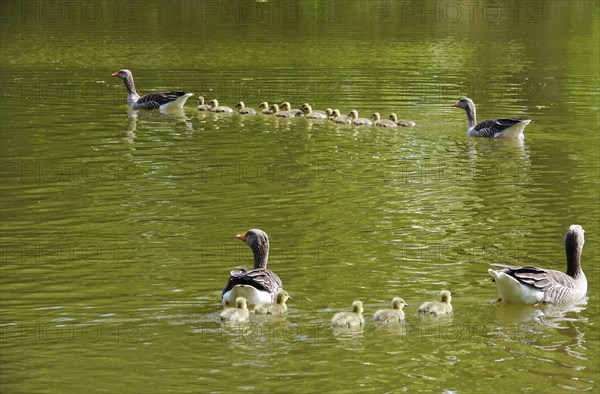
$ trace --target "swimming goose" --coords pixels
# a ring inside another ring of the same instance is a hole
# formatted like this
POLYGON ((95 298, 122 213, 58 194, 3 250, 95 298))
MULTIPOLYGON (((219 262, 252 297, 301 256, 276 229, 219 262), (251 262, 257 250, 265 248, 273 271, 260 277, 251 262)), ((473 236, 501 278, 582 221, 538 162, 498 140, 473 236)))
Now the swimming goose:
POLYGON ((399 127, 413 127, 415 126, 415 122, 408 120, 400 119, 399 121, 397 116, 394 112, 389 115, 389 119, 396 123, 399 127))
POLYGON ((244 233, 236 235, 237 238, 246 242, 253 252, 254 260, 254 264, 253 269, 249 270, 243 267, 239 269, 231 271, 231 275, 222 293, 222 302, 227 305, 238 297, 244 297, 247 301, 249 308, 253 308, 256 304, 274 302, 277 291, 282 287, 282 283, 279 277, 273 272, 267 268, 267 264, 269 251, 269 242, 267 234, 263 231, 258 229, 252 229, 244 233))
POLYGON ((211 106, 207 104, 205 104, 205 100, 203 96, 199 96, 198 99, 197 98, 199 104, 197 108, 198 111, 210 111, 211 106))
POLYGON ((380 113, 376 112, 372 114, 371 119, 372 119, 375 126, 382 127, 391 128, 398 127, 398 125, 394 122, 388 119, 381 119, 380 113))
POLYGON ((256 114, 256 112, 253 108, 245 107, 245 105, 243 101, 241 101, 236 104, 235 108, 238 109, 238 113, 243 114, 256 114))
POLYGON ((404 320, 405 315, 402 309, 408 305, 403 298, 399 297, 395 297, 392 301, 392 309, 383 309, 376 311, 374 315, 374 319, 378 321, 389 322, 398 322, 404 320))
POLYGON ((262 114, 268 115, 272 115, 273 113, 274 112, 270 109, 269 108, 269 104, 266 102, 261 102, 258 107, 261 111, 262 114))
POLYGON ((210 110, 211 112, 220 113, 232 113, 233 109, 229 107, 225 106, 220 106, 217 99, 212 99, 209 103, 211 107, 210 110))
POLYGON ((500 299, 507 302, 526 304, 575 302, 584 298, 587 292, 587 279, 581 267, 580 259, 584 243, 584 229, 579 225, 574 224, 570 226, 565 236, 565 250, 567 262, 566 274, 560 271, 540 268, 531 266, 512 266, 500 264, 491 264, 503 268, 499 270, 487 269, 494 280, 498 289, 500 299))
POLYGON ((356 125, 365 125, 369 126, 372 125, 372 121, 366 118, 360 118, 359 119, 357 110, 352 110, 349 114, 348 116, 350 117, 352 123, 356 125))
POLYGON ((270 109, 275 116, 280 117, 291 118, 296 117, 294 116, 296 115, 289 111, 282 111, 280 110, 278 105, 276 104, 272 104, 270 107, 270 109))
POLYGON ((304 112, 299 109, 293 109, 291 108, 291 104, 288 102, 283 102, 281 105, 281 110, 291 112, 296 117, 300 117, 304 116, 304 112))
POLYGON ((261 303, 256 305, 254 311, 258 314, 282 314, 286 312, 287 308, 286 301, 291 298, 286 290, 280 289, 277 293, 276 299, 276 303, 261 303))
POLYGON ((326 113, 322 111, 315 110, 313 111, 311 106, 307 103, 304 103, 301 108, 306 118, 315 119, 325 119, 328 117, 326 113))
POLYGON ((360 326, 364 325, 364 319, 362 315, 363 311, 363 305, 361 301, 354 301, 352 305, 353 307, 353 312, 339 312, 334 315, 332 319, 332 325, 340 327, 353 327, 360 326))
POLYGON ((245 322, 249 320, 249 311, 247 307, 247 303, 246 299, 242 297, 238 297, 236 300, 236 306, 233 308, 227 308, 222 311, 220 315, 220 321, 226 321, 231 323, 236 322, 245 322))
POLYGON ((341 114, 339 109, 334 109, 330 118, 331 119, 336 123, 345 124, 350 124, 353 122, 352 121, 349 116, 341 114))
POLYGON ((127 100, 128 104, 135 110, 142 109, 159 109, 163 110, 171 108, 182 108, 189 97, 193 95, 192 93, 187 93, 179 91, 175 92, 161 92, 151 93, 140 97, 135 87, 134 80, 131 71, 124 69, 111 74, 114 77, 122 78, 128 93, 127 100))
POLYGON ((469 98, 464 98, 459 101, 452 104, 452 106, 461 108, 466 111, 468 120, 467 134, 474 137, 501 138, 499 137, 510 138, 524 138, 523 133, 526 126, 530 123, 530 119, 513 118, 493 119, 484 121, 478 124, 476 122, 476 110, 474 102, 469 98))
POLYGON ((439 301, 432 301, 426 302, 421 305, 419 309, 419 314, 428 314, 434 316, 453 313, 452 312, 453 309, 451 303, 451 293, 446 290, 442 290, 440 294, 441 298, 441 302, 439 301))

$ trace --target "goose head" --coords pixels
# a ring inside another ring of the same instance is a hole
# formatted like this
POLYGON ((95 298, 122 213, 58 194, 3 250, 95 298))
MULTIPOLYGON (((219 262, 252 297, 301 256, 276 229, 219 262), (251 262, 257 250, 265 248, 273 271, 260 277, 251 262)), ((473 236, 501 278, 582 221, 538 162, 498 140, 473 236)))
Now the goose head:
POLYGON ((474 102, 469 98, 466 98, 466 97, 452 104, 453 107, 458 107, 464 109, 467 113, 468 118, 473 120, 475 123, 476 115, 476 110, 474 102))
POLYGON ((287 111, 291 110, 291 105, 290 103, 286 101, 287 102, 283 102, 280 107, 282 111, 287 111))
POLYGON ((351 111, 348 116, 352 119, 354 120, 358 119, 358 114, 357 110, 351 110, 351 111))
POLYGON ((261 102, 258 107, 258 108, 263 109, 268 109, 269 107, 268 103, 266 102, 261 102))
POLYGON ((440 294, 441 298, 441 300, 443 303, 450 304, 451 302, 451 295, 450 291, 444 290, 442 290, 440 294))
POLYGON ((269 240, 267 234, 263 231, 259 229, 251 229, 244 233, 238 234, 235 237, 247 243, 253 252, 254 258, 254 269, 261 268, 266 268, 267 263, 268 259, 269 249, 269 240))
POLYGON ((132 78, 132 74, 130 70, 126 69, 122 69, 118 71, 111 74, 113 77, 117 77, 123 79, 123 80, 132 78))
POLYGON ((339 117, 341 114, 339 109, 334 109, 332 112, 332 116, 335 118, 339 117))
POLYGON ((275 113, 279 112, 279 106, 276 104, 272 104, 269 109, 275 114, 275 113))
POLYGON ((214 108, 215 107, 219 106, 218 100, 216 99, 212 99, 211 101, 210 99, 209 105, 214 108))
POLYGON ((379 112, 376 112, 372 114, 371 117, 372 120, 377 121, 381 120, 381 117, 379 112))
POLYGON ((402 310, 405 306, 409 306, 408 305, 403 298, 399 297, 395 297, 392 301, 392 307, 393 309, 402 310))
POLYGON ((304 103, 301 108, 301 109, 304 114, 308 114, 312 112, 312 108, 308 103, 304 103))
POLYGON ((360 301, 355 301, 352 303, 353 311, 353 312, 359 315, 361 315, 362 314, 364 310, 363 307, 363 303, 360 301))
POLYGON ((398 118, 396 114, 397 113, 391 113, 388 118, 390 120, 396 123, 398 122, 398 118))
POLYGON ((333 115, 333 109, 329 108, 326 108, 325 112, 328 118, 329 117, 333 115))
POLYGON ((205 104, 205 100, 203 96, 199 96, 198 95, 197 100, 199 104, 199 105, 203 105, 205 104))
POLYGON ((245 107, 245 105, 243 101, 241 101, 236 104, 235 108, 239 110, 240 109, 246 108, 245 107))

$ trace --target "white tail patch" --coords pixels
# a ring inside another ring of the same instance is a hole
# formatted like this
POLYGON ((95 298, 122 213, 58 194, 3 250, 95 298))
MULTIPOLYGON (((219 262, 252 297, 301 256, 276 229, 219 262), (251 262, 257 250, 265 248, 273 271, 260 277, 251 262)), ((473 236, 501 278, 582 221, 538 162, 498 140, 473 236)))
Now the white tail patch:
POLYGON ((172 108, 183 108, 186 102, 189 97, 193 96, 193 93, 188 93, 182 96, 181 96, 175 100, 165 104, 161 105, 159 109, 164 110, 172 108))

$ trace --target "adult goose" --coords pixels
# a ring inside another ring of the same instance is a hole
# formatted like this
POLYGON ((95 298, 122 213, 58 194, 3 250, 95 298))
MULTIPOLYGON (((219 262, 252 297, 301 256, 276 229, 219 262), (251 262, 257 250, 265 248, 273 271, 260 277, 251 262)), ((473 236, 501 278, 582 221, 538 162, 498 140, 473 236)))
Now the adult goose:
POLYGON ((282 288, 282 283, 279 277, 273 272, 267 268, 267 264, 269 252, 269 242, 267 234, 263 231, 259 229, 252 229, 244 233, 236 235, 236 238, 246 242, 253 252, 254 260, 253 269, 240 268, 236 270, 231 271, 229 280, 222 292, 222 300, 223 304, 228 305, 239 297, 244 297, 247 301, 249 308, 253 309, 256 304, 263 303, 271 303, 275 301, 277 291, 282 288))
POLYGON ((364 318, 362 314, 364 310, 363 309, 363 305, 361 301, 354 301, 352 305, 354 311, 350 312, 339 312, 334 315, 332 319, 332 325, 339 327, 356 327, 364 325, 364 318))
POLYGON ((122 79, 127 90, 127 102, 134 110, 143 109, 159 109, 163 110, 171 108, 182 108, 189 97, 193 95, 192 93, 186 93, 181 91, 171 92, 162 92, 150 93, 144 96, 140 96, 136 90, 131 70, 123 69, 112 74, 113 77, 117 77, 122 79))
POLYGON ((453 309, 451 302, 451 292, 443 289, 440 293, 441 301, 431 301, 423 303, 419 308, 419 314, 425 314, 433 316, 448 314, 452 313, 453 309))
POLYGON ((474 102, 469 98, 464 98, 459 101, 452 104, 452 106, 461 108, 466 111, 468 121, 467 134, 474 137, 501 138, 514 138, 523 139, 524 128, 530 123, 530 119, 512 118, 490 119, 477 124, 476 117, 476 110, 474 102))
POLYGON ((587 292, 587 279, 581 267, 580 259, 584 243, 584 229, 579 225, 574 224, 569 227, 565 237, 565 248, 567 263, 566 273, 560 271, 540 268, 532 266, 512 266, 500 264, 491 264, 502 268, 498 270, 488 269, 489 274, 493 277, 498 289, 500 300, 512 303, 530 304, 547 303, 562 303, 575 302, 584 298, 587 292))

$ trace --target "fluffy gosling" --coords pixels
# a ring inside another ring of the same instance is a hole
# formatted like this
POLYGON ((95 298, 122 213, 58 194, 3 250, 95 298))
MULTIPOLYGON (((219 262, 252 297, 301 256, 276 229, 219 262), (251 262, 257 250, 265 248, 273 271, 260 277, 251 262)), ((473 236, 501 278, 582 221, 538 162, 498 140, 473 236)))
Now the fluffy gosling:
POLYGON ((382 309, 375 312, 374 317, 375 321, 390 322, 398 322, 403 321, 405 317, 405 313, 402 309, 408 305, 403 298, 399 297, 395 297, 392 301, 392 309, 382 309))

